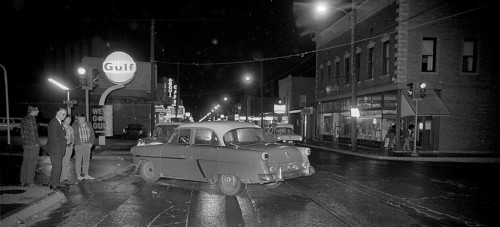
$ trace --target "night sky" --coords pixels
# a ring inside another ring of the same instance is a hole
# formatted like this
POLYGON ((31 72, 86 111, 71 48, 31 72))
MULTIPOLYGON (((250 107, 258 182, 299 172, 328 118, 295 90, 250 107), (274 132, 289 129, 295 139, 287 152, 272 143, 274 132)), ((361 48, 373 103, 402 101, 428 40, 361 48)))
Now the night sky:
MULTIPOLYGON (((30 102, 30 97, 16 94, 26 86, 46 86, 46 74, 43 70, 44 49, 50 48, 54 45, 62 45, 98 37, 106 41, 109 51, 121 50, 129 53, 135 60, 148 62, 150 58, 150 35, 151 19, 155 19, 155 59, 158 64, 158 77, 169 76, 176 77, 179 64, 181 96, 188 111, 202 115, 207 112, 212 104, 221 100, 226 95, 238 101, 244 93, 244 84, 241 79, 244 73, 248 72, 258 76, 260 71, 260 62, 254 60, 264 59, 264 96, 277 96, 277 81, 289 75, 298 76, 314 76, 315 59, 313 38, 314 30, 322 26, 316 22, 311 22, 308 14, 310 1, 265 0, 259 1, 213 1, 209 0, 197 1, 68 1, 38 1, 8 0, 1 3, 0 63, 7 67, 10 87, 11 99, 15 101, 30 102)), ((75 77, 74 84, 78 83, 75 77)))

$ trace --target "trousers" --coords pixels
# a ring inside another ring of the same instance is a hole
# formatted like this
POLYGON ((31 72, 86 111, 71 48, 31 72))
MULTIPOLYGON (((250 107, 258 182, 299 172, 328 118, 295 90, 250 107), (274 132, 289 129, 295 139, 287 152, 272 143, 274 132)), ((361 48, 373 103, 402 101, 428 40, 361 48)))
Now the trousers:
POLYGON ((34 184, 34 182, 35 174, 39 156, 40 146, 36 145, 24 145, 23 148, 24 149, 23 156, 23 160, 21 168, 20 177, 20 182, 26 184, 34 184))
POLYGON ((82 175, 82 171, 84 175, 88 175, 89 171, 89 164, 90 158, 91 144, 78 144, 74 146, 75 150, 75 168, 77 177, 82 175))
POLYGON ((49 154, 52 166, 49 184, 53 186, 60 186, 60 181, 62 169, 62 160, 65 154, 64 146, 62 151, 54 151, 50 153, 49 154))
POLYGON ((62 161, 62 171, 60 181, 61 182, 65 180, 68 180, 68 176, 70 175, 70 161, 73 151, 73 145, 66 147, 66 151, 62 161))

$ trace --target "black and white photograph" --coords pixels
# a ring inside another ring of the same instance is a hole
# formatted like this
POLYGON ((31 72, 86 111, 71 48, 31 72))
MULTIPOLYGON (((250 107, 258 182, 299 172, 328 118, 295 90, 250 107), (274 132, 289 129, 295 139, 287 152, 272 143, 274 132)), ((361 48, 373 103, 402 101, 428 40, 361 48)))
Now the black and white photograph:
POLYGON ((198 0, 174 1, 159 0, 129 1, 105 0, 64 1, 4 0, 0 5, 0 226, 5 227, 212 226, 216 227, 403 226, 500 226, 500 185, 497 181, 500 170, 500 73, 495 50, 499 49, 495 12, 500 6, 493 0, 198 0))

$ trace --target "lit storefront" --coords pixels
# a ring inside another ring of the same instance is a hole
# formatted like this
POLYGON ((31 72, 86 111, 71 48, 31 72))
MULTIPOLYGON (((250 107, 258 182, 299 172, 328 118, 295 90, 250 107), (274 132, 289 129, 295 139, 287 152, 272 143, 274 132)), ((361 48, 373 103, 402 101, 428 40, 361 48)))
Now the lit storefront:
MULTIPOLYGON (((389 92, 379 93, 361 96, 357 97, 357 105, 360 111, 360 116, 356 122, 358 134, 357 135, 358 143, 368 145, 379 146, 382 142, 389 128, 395 124, 397 108, 396 90, 389 92)), ((318 105, 318 121, 320 138, 327 141, 350 142, 351 126, 351 119, 350 115, 351 99, 348 98, 334 100, 321 102, 318 105)))

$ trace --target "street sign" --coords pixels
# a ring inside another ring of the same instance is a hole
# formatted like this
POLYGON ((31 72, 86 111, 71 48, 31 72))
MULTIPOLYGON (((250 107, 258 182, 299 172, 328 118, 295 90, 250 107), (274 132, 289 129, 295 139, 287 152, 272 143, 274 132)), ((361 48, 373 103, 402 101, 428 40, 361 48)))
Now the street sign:
POLYGON ((76 105, 77 103, 77 101, 75 100, 65 100, 64 99, 63 104, 67 104, 76 105))
POLYGON ((311 113, 310 109, 301 109, 301 114, 306 115, 310 115, 311 113))

